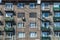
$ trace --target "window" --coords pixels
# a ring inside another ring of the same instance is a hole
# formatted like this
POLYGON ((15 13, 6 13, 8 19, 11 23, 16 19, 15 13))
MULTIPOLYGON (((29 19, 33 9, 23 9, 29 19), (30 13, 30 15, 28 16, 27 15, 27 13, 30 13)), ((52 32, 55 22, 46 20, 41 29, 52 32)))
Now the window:
POLYGON ((18 3, 17 7, 18 5, 18 8, 23 8, 24 7, 24 3, 18 3))
POLYGON ((37 37, 37 33, 35 32, 30 32, 30 38, 36 38, 37 37))
POLYGON ((37 16, 37 14, 35 13, 31 13, 30 12, 29 17, 34 18, 38 17, 37 16))
POLYGON ((30 28, 36 28, 36 23, 35 22, 31 22, 30 24, 30 28))
POLYGON ((49 6, 49 3, 43 3, 42 2, 41 7, 43 10, 44 8, 49 6))
POLYGON ((42 17, 48 17, 49 16, 49 12, 42 12, 42 17))
POLYGON ((25 17, 25 13, 18 13, 18 18, 22 18, 25 17))
POLYGON ((48 28, 49 26, 49 22, 42 22, 41 26, 42 24, 42 27, 44 27, 48 28))
POLYGON ((1 11, 0 14, 1 17, 3 15, 1 11))
POLYGON ((6 32, 6 36, 12 36, 13 34, 13 32, 6 32))
POLYGON ((6 27, 12 27, 12 23, 8 22, 6 23, 6 27))
POLYGON ((1 23, 0 21, 0 26, 3 25, 2 21, 1 23))
POLYGON ((56 27, 60 27, 60 22, 54 22, 54 26, 56 27))
POLYGON ((42 32, 42 35, 43 37, 47 37, 49 34, 49 32, 42 32))
POLYGON ((20 22, 19 24, 18 22, 18 28, 23 28, 24 27, 24 23, 20 22))
POLYGON ((36 8, 36 4, 34 3, 30 3, 30 8, 36 8))
POLYGON ((60 3, 54 3, 53 7, 59 8, 60 7, 60 3))
POLYGON ((3 32, 0 31, 0 35, 3 35, 3 32))
POLYGON ((13 15, 13 13, 6 13, 6 17, 12 17, 13 15))
POLYGON ((6 3, 5 6, 7 8, 13 8, 13 3, 6 3))
POLYGON ((23 32, 19 32, 18 35, 19 38, 25 38, 25 33, 23 32))
POLYGON ((60 32, 53 32, 56 34, 54 35, 60 37, 60 32))
POLYGON ((55 14, 55 17, 60 17, 60 12, 55 12, 54 16, 55 14))

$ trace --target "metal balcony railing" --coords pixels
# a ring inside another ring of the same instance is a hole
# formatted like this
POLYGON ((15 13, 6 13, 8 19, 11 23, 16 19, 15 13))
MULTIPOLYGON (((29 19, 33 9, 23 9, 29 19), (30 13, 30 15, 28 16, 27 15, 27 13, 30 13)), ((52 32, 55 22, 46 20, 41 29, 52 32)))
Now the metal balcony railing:
POLYGON ((53 30, 56 31, 60 31, 60 27, 54 27, 53 30))
POLYGON ((41 37, 41 40, 50 40, 52 39, 48 36, 44 37, 41 37))
POLYGON ((50 31, 50 28, 48 27, 49 28, 45 27, 41 27, 41 30, 44 31, 50 31))
POLYGON ((7 31, 14 31, 14 27, 4 27, 4 30, 7 31))
POLYGON ((55 11, 59 11, 60 9, 60 7, 53 7, 54 12, 55 11))
POLYGON ((4 10, 7 11, 14 11, 14 10, 13 6, 12 8, 6 8, 5 6, 4 10))
POLYGON ((60 17, 53 17, 53 20, 56 21, 60 21, 60 17))
POLYGON ((5 21, 13 21, 14 19, 14 17, 5 17, 5 21))

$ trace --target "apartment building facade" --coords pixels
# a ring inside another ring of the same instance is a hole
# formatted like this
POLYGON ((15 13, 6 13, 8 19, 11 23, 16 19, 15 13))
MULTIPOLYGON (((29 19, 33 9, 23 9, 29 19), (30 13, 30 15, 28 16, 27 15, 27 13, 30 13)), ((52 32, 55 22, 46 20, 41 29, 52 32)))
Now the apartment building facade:
POLYGON ((37 4, 37 0, 2 0, 0 4, 0 15, 1 13, 0 18, 0 23, 1 23, 0 27, 1 31, 0 29, 0 33, 1 37, 0 35, 0 40, 40 40, 40 20, 38 19, 40 16, 40 6, 41 5, 37 4))
POLYGON ((60 0, 1 0, 0 3, 0 40, 60 40, 60 0))

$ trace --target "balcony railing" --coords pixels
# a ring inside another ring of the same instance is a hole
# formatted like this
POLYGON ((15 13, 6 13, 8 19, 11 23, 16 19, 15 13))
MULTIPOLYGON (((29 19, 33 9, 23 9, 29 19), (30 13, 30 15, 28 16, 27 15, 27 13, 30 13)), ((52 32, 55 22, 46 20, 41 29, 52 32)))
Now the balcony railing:
POLYGON ((3 31, 2 27, 1 29, 0 27, 0 31, 3 31))
POLYGON ((5 21, 13 21, 14 19, 14 17, 5 17, 5 21))
POLYGON ((41 10, 45 11, 49 11, 50 10, 50 6, 45 7, 41 8, 41 10))
POLYGON ((41 40, 51 40, 51 38, 49 37, 42 37, 41 40))
POLYGON ((5 6, 4 10, 7 11, 14 11, 14 8, 6 8, 5 6))
POLYGON ((50 31, 50 28, 48 27, 49 28, 45 27, 41 27, 41 30, 44 31, 50 31))
POLYGON ((60 31, 60 27, 54 27, 53 30, 56 31, 60 31))
POLYGON ((60 21, 60 17, 53 17, 53 20, 56 21, 60 21))
POLYGON ((4 30, 7 31, 14 31, 14 27, 4 27, 4 30))
POLYGON ((55 11, 59 11, 60 9, 60 7, 53 7, 54 12, 55 11))

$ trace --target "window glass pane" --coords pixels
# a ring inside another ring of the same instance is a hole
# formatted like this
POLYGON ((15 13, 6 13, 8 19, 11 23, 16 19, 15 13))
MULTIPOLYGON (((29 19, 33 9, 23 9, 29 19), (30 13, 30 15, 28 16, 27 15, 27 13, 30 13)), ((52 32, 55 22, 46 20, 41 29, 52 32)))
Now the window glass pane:
POLYGON ((60 22, 55 22, 54 25, 56 27, 60 27, 60 22))
POLYGON ((38 17, 37 16, 37 14, 35 13, 30 13, 29 17, 34 18, 38 17))
POLYGON ((25 17, 25 13, 18 13, 18 18, 22 18, 25 17))
POLYGON ((31 28, 36 28, 36 23, 31 22, 30 25, 31 28))
POLYGON ((46 36, 45 37, 49 35, 49 32, 42 32, 42 36, 46 36))
POLYGON ((49 3, 43 3, 42 2, 41 7, 43 10, 44 8, 49 6, 49 3))
POLYGON ((25 33, 23 32, 19 32, 18 35, 19 38, 25 38, 25 33))
POLYGON ((60 12, 55 12, 55 17, 60 17, 60 12))
POLYGON ((5 26, 8 27, 12 27, 12 23, 11 22, 7 22, 5 26))
POLYGON ((56 37, 57 35, 59 37, 60 36, 60 32, 54 32, 56 37))
POLYGON ((5 6, 7 8, 12 8, 13 7, 13 3, 6 3, 5 6))
POLYGON ((13 32, 6 32, 6 36, 12 36, 13 34, 13 32))
POLYGON ((18 5, 18 8, 23 8, 24 7, 24 3, 18 3, 17 7, 18 5))
POLYGON ((6 17, 12 17, 13 15, 13 13, 6 13, 6 17))
POLYGON ((59 9, 60 3, 54 3, 54 7, 58 7, 59 9))
POLYGON ((30 37, 33 38, 37 37, 37 33, 35 32, 30 32, 30 37))
POLYGON ((24 27, 24 23, 20 22, 19 24, 18 22, 18 28, 23 28, 24 27))
POLYGON ((30 8, 35 8, 36 6, 36 4, 34 3, 30 3, 30 8))
POLYGON ((49 16, 49 12, 42 12, 42 17, 48 17, 49 16))
POLYGON ((49 22, 42 22, 42 27, 47 27, 48 29, 49 26, 49 22))

